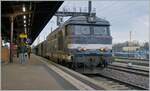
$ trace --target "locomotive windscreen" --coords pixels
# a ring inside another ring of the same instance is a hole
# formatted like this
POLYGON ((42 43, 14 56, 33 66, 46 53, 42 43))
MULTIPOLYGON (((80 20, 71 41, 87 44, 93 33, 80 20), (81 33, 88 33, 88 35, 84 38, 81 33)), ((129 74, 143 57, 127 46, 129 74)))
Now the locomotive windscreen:
POLYGON ((90 27, 88 26, 75 25, 74 28, 74 34, 78 35, 79 34, 90 34, 90 27))
POLYGON ((72 27, 72 32, 71 30, 72 34, 77 35, 97 35, 106 36, 110 36, 109 30, 108 26, 95 26, 81 25, 74 25, 70 26, 72 27))
POLYGON ((102 26, 95 26, 93 27, 94 29, 93 30, 95 35, 98 35, 96 34, 101 35, 107 35, 105 36, 109 35, 109 32, 108 27, 102 26))
POLYGON ((72 47, 70 48, 85 47, 87 46, 89 48, 95 49, 99 48, 98 49, 102 47, 107 47, 111 49, 112 43, 112 38, 110 34, 109 27, 109 26, 88 25, 69 25, 70 30, 69 28, 69 30, 71 34, 72 37, 70 37, 71 39, 71 44, 68 44, 72 47))

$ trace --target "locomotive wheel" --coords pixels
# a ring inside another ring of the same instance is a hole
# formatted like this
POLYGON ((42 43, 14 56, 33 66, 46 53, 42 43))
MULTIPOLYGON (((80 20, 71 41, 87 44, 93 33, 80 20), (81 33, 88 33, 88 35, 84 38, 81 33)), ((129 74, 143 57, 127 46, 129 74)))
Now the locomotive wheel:
POLYGON ((68 68, 72 68, 72 62, 67 62, 67 66, 68 68))
POLYGON ((66 66, 66 62, 67 61, 63 60, 61 61, 61 65, 66 66))
POLYGON ((57 59, 57 63, 60 64, 60 59, 57 59))
POLYGON ((77 69, 77 64, 73 62, 72 63, 72 69, 75 70, 77 69))

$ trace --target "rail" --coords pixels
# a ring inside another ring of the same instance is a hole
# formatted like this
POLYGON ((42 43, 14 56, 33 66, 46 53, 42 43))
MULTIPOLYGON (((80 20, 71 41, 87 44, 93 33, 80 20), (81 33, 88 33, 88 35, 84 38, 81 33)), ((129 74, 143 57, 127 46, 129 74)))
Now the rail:
POLYGON ((148 90, 148 88, 134 84, 133 84, 129 82, 124 81, 120 79, 115 79, 117 78, 112 77, 102 74, 98 73, 100 74, 85 74, 83 75, 89 76, 93 75, 94 76, 104 77, 104 78, 118 82, 127 86, 132 87, 135 89, 142 90, 148 90))

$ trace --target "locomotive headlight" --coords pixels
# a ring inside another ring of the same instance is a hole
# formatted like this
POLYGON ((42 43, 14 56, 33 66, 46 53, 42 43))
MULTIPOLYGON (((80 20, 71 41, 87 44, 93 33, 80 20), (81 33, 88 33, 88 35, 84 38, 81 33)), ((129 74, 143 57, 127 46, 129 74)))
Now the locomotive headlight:
POLYGON ((88 49, 84 48, 78 48, 78 51, 86 51, 88 49))
POLYGON ((84 48, 81 50, 85 51, 88 49, 84 48))
POLYGON ((100 51, 103 51, 105 49, 101 48, 100 47, 100 51))
POLYGON ((101 53, 102 52, 105 52, 107 50, 104 48, 100 48, 101 53))

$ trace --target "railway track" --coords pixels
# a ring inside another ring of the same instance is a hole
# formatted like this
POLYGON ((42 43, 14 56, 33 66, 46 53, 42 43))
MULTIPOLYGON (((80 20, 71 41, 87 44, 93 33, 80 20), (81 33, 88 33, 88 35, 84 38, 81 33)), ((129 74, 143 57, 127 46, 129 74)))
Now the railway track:
POLYGON ((116 65, 109 65, 108 68, 111 69, 122 71, 130 73, 139 75, 146 76, 148 77, 149 75, 149 71, 148 70, 138 69, 131 67, 127 67, 116 65))
POLYGON ((83 74, 85 75, 96 80, 96 81, 100 81, 104 83, 105 84, 106 84, 112 88, 112 90, 148 90, 148 88, 145 88, 145 87, 130 83, 126 81, 120 80, 122 79, 117 79, 113 77, 108 76, 103 74, 83 74))
POLYGON ((135 65, 145 66, 149 67, 149 61, 136 60, 124 59, 115 59, 114 63, 115 62, 124 63, 130 63, 130 62, 135 65))
POLYGON ((132 89, 137 90, 148 90, 149 86, 148 80, 149 76, 149 70, 141 69, 137 68, 139 69, 132 67, 126 67, 119 65, 112 65, 114 64, 110 65, 106 68, 102 69, 104 70, 99 70, 98 72, 94 73, 87 72, 83 73, 85 75, 94 79, 102 81, 105 79, 107 79, 103 82, 106 83, 109 87, 109 85, 113 87, 116 90, 134 90, 132 89))
POLYGON ((149 61, 149 59, 141 59, 131 58, 127 58, 123 57, 125 58, 121 57, 115 57, 116 59, 120 59, 131 60, 144 61, 149 61))
MULTIPOLYGON (((109 90, 148 90, 148 86, 144 84, 148 84, 146 79, 149 78, 149 71, 147 71, 142 69, 138 69, 129 67, 127 68, 128 67, 118 66, 114 66, 110 65, 110 67, 109 65, 107 69, 106 67, 106 72, 107 71, 106 73, 110 73, 109 74, 105 74, 105 69, 104 71, 103 69, 102 72, 96 73, 82 73, 82 74, 94 79, 101 81, 101 82, 104 81, 103 83, 110 87, 110 88, 114 88, 109 90), (123 75, 125 74, 121 75, 123 73, 118 73, 121 72, 128 74, 125 76, 123 75), (119 71, 119 72, 115 74, 114 73, 116 72, 113 72, 114 71, 118 71, 119 71), (114 70, 112 72, 110 72, 109 72, 109 70, 114 70), (123 78, 119 78, 117 78, 120 76, 121 77, 123 78), (116 75, 117 77, 113 76, 114 75, 116 75), (124 78, 127 78, 125 79, 121 79, 124 78), (112 74, 112 76, 111 75, 108 75, 111 74, 112 74), (137 77, 137 79, 136 77, 134 76, 137 76, 137 77), (141 81, 141 83, 138 82, 141 81), (138 83, 140 84, 135 84, 138 83), (139 78, 138 76, 140 76, 139 78), (136 78, 136 79, 134 79, 134 78, 136 78), (133 82, 133 78, 134 80, 133 82), (144 80, 141 80, 142 79, 144 80)), ((101 71, 100 69, 99 71, 101 71)))
MULTIPOLYGON (((109 90, 146 90, 148 89, 142 86, 131 83, 124 81, 123 81, 120 79, 116 79, 115 77, 111 77, 103 74, 97 73, 99 74, 82 74, 96 80, 98 80, 102 83, 108 86, 108 88, 112 88, 109 90)), ((80 80, 84 82, 81 78, 80 80)), ((73 73, 72 75, 74 76, 73 73)), ((87 83, 86 81, 85 83, 87 83)))
MULTIPOLYGON (((91 73, 87 71, 87 73, 85 72, 86 73, 81 73, 84 75, 96 80, 97 81, 102 82, 100 83, 106 84, 104 85, 109 87, 107 88, 113 88, 109 90, 148 90, 148 85, 147 87, 148 81, 147 83, 148 79, 147 81, 148 77, 146 71, 142 70, 141 70, 137 72, 132 72, 137 70, 138 69, 134 69, 134 67, 132 71, 129 69, 132 69, 132 68, 118 67, 110 66, 107 68, 97 70, 97 73, 91 73), (145 75, 141 75, 140 72, 142 71, 146 73, 145 75), (117 70, 118 68, 123 69, 121 70, 117 70), (135 74, 130 74, 133 73, 135 74), (135 77, 136 79, 134 79, 135 77), (112 68, 113 67, 115 68, 112 68), (137 78, 136 77, 137 75, 137 78)), ((87 83, 86 81, 85 83, 87 83)))

